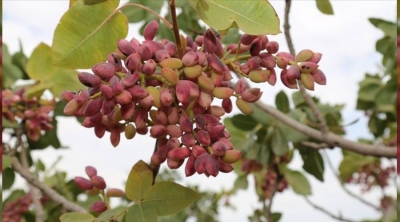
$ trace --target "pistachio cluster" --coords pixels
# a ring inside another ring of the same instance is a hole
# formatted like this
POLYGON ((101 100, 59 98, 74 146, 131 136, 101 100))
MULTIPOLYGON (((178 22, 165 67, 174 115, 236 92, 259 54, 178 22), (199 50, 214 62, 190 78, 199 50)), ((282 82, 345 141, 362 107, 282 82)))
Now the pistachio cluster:
MULTIPOLYGON (((78 74, 79 81, 89 89, 76 92, 64 92, 62 98, 68 102, 64 110, 65 115, 85 116, 83 126, 93 128, 97 137, 102 138, 107 130, 110 134, 110 139, 113 146, 117 146, 124 131, 126 139, 132 139, 137 134, 149 134, 154 138, 158 139, 157 148, 151 159, 153 164, 158 165, 166 161, 171 169, 179 168, 186 158, 186 176, 196 173, 215 176, 220 172, 229 172, 233 170, 231 164, 241 159, 241 152, 233 149, 229 134, 221 122, 221 117, 232 111, 233 106, 232 97, 236 99, 235 104, 245 114, 253 113, 250 103, 257 101, 262 95, 260 88, 247 88, 245 77, 254 82, 268 82, 273 86, 276 81, 275 66, 282 67, 281 63, 294 64, 289 58, 271 55, 278 51, 278 43, 268 40, 267 36, 257 36, 243 35, 239 44, 231 44, 224 48, 219 35, 210 30, 195 38, 181 36, 181 45, 177 46, 175 42, 164 39, 158 41, 154 40, 158 30, 158 21, 152 21, 144 29, 144 41, 140 42, 134 38, 129 41, 124 39, 117 41, 118 51, 108 55, 107 62, 98 63, 92 67, 93 73, 83 72, 78 74), (234 88, 230 88, 231 72, 235 72, 242 76, 234 88), (184 49, 183 55, 178 55, 178 47, 184 49)), ((316 64, 322 54, 308 52, 302 52, 299 60, 311 60, 299 65, 301 72, 316 72, 315 66, 310 64, 316 64)))

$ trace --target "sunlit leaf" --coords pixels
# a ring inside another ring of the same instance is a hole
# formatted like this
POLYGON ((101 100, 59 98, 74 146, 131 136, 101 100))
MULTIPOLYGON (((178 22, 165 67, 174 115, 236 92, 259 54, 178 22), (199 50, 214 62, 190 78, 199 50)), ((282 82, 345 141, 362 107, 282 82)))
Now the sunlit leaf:
MULTIPOLYGON (((141 8, 134 6, 129 6, 131 7, 126 7, 122 9, 122 11, 127 17, 130 23, 136 23, 144 21, 149 13, 149 12, 141 8)), ((153 1, 145 0, 129 0, 129 3, 134 3, 143 5, 159 13, 165 1, 159 0, 151 0, 153 1)), ((152 19, 156 20, 158 19, 155 15, 151 14, 152 19)))
POLYGON ((301 172, 297 171, 291 170, 287 168, 284 173, 284 175, 288 183, 292 188, 295 193, 302 195, 311 195, 311 187, 309 182, 307 179, 301 172))
MULTIPOLYGON (((279 26, 279 19, 273 7, 268 1, 260 0, 246 1, 244 8, 244 3, 240 1, 212 0, 196 0, 195 7, 200 18, 209 26, 217 30, 225 30, 231 27, 237 27, 245 33, 254 35, 277 34, 281 33, 279 26)), ((195 2, 189 2, 192 6, 195 2)))
POLYGON ((342 161, 339 166, 339 174, 342 181, 342 182, 346 182, 351 176, 351 175, 359 170, 362 166, 373 163, 379 159, 375 157, 367 156, 360 155, 360 154, 349 151, 342 151, 344 156, 342 161))
POLYGON ((275 102, 277 108, 284 113, 288 113, 290 110, 290 106, 289 101, 287 96, 283 90, 282 90, 276 95, 275 102))
POLYGON ((277 127, 276 127, 273 133, 271 143, 272 149, 275 155, 281 156, 287 153, 289 149, 288 145, 288 141, 286 140, 284 132, 283 132, 277 127))
POLYGON ((377 18, 369 18, 369 21, 376 27, 382 30, 385 34, 386 35, 392 38, 396 38, 397 36, 397 26, 395 23, 381 19, 377 18))
POLYGON ((125 213, 122 212, 127 208, 121 206, 110 210, 104 211, 106 212, 101 213, 96 220, 99 222, 106 221, 108 222, 109 221, 118 217, 118 218, 122 218, 123 217, 125 213))
POLYGON ((316 0, 317 8, 323 13, 328 15, 332 15, 334 14, 332 6, 329 0, 316 0))
POLYGON ((11 166, 12 162, 12 160, 10 156, 6 155, 2 155, 2 168, 3 170, 10 166, 11 166))
POLYGON ((252 105, 253 112, 250 116, 257 122, 261 124, 266 125, 266 126, 274 124, 276 121, 276 119, 269 114, 263 110, 257 107, 256 105, 252 104, 251 107, 252 105))
POLYGON ((120 12, 115 11, 116 5, 111 1, 106 1, 101 3, 90 5, 85 5, 82 1, 78 1, 64 14, 55 30, 52 47, 52 60, 55 65, 72 69, 85 68, 91 68, 95 63, 100 62, 105 60, 108 53, 115 51, 117 48, 117 41, 122 38, 126 38, 128 27, 128 22, 126 16, 120 12))
POLYGON ((124 221, 128 222, 132 221, 133 222, 157 222, 157 212, 153 205, 152 205, 148 203, 139 203, 141 204, 136 204, 129 208, 125 214, 124 219, 124 221))
POLYGON ((96 218, 92 215, 88 213, 71 212, 69 213, 68 213, 61 215, 60 220, 62 222, 93 222, 96 218))
POLYGON ((241 130, 248 131, 253 130, 254 128, 258 123, 251 117, 247 115, 239 114, 234 116, 231 119, 232 122, 235 127, 241 130))
POLYGON ((243 190, 247 189, 248 185, 248 183, 247 176, 249 175, 243 174, 245 175, 238 176, 235 181, 233 186, 233 190, 236 191, 240 189, 245 189, 243 190))
POLYGON ((126 183, 125 192, 128 199, 135 201, 141 201, 146 193, 147 193, 152 185, 153 179, 153 174, 149 167, 146 163, 141 160, 140 160, 133 166, 129 174, 128 179, 126 183))
POLYGON ((196 191, 193 190, 176 183, 168 181, 163 181, 157 183, 153 185, 144 198, 143 203, 149 203, 154 206, 156 210, 158 215, 161 216, 173 214, 178 212, 189 206, 191 204, 197 199, 198 199, 199 195, 196 191))
POLYGON ((34 50, 27 64, 27 72, 30 78, 35 80, 38 82, 33 86, 28 88, 26 92, 28 95, 32 95, 38 90, 42 92, 46 89, 49 89, 52 93, 54 97, 59 98, 62 92, 66 90, 76 91, 85 87, 79 82, 77 76, 77 72, 73 70, 70 70, 54 66, 51 62, 51 50, 49 46, 41 42, 34 50))

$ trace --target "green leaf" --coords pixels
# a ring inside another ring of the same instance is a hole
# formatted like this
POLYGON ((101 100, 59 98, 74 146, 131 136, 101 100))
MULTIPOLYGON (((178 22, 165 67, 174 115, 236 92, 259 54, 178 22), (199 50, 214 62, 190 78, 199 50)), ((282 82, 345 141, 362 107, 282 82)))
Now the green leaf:
POLYGON ((240 189, 242 189, 246 190, 248 186, 248 183, 247 176, 245 173, 244 175, 238 176, 235 181, 233 186, 233 190, 236 191, 240 189))
POLYGON ((153 181, 153 174, 148 164, 141 160, 140 160, 133 166, 129 174, 125 189, 126 197, 129 199, 137 202, 142 200, 145 194, 148 192, 152 185, 153 181))
POLYGON ((5 128, 18 128, 19 126, 18 122, 14 121, 15 122, 11 122, 8 120, 3 116, 2 117, 2 127, 5 128))
MULTIPOLYGON (((235 127, 232 122, 232 118, 225 118, 223 121, 227 131, 229 132, 231 136, 230 139, 231 142, 236 149, 241 149, 242 146, 248 141, 249 141, 247 138, 247 132, 241 130, 235 127)), ((253 141, 255 140, 250 140, 253 141)))
POLYGON ((277 222, 281 219, 282 213, 273 213, 271 214, 272 222, 277 222))
POLYGON ((2 81, 2 85, 3 89, 9 88, 12 85, 19 79, 23 78, 23 72, 16 65, 12 63, 12 58, 10 54, 9 53, 7 45, 3 43, 2 48, 2 59, 3 57, 2 64, 2 69, 3 73, 2 77, 3 77, 2 81))
POLYGON ((268 1, 260 0, 246 1, 245 8, 242 1, 211 0, 196 0, 196 9, 200 18, 209 26, 217 30, 225 30, 232 27, 237 27, 245 33, 253 35, 277 34, 281 33, 279 26, 279 19, 273 7, 268 1))
POLYGON ((311 187, 308 180, 307 179, 301 172, 297 171, 291 170, 287 168, 284 172, 284 175, 288 183, 293 189, 295 193, 302 195, 311 195, 311 187))
POLYGON ((304 134, 303 133, 292 128, 281 122, 277 124, 277 126, 284 135, 285 139, 294 143, 300 142, 308 139, 308 137, 304 134))
POLYGON ((235 43, 239 42, 241 36, 238 29, 236 28, 231 28, 226 31, 226 34, 223 35, 221 41, 222 39, 222 43, 227 44, 235 43))
POLYGON ((37 169, 39 169, 39 170, 44 172, 46 168, 43 162, 39 159, 38 160, 36 164, 37 169))
POLYGON ((148 192, 144 198, 143 203, 148 203, 152 204, 155 208, 159 216, 163 216, 177 213, 187 207, 200 197, 200 194, 193 190, 176 183, 169 181, 163 181, 153 185, 148 192))
POLYGON ((377 82, 371 82, 363 84, 361 82, 360 84, 360 89, 358 92, 358 97, 360 100, 367 101, 371 101, 369 102, 375 101, 376 94, 381 90, 381 84, 377 82))
POLYGON ((113 218, 115 221, 117 215, 119 219, 121 217, 126 213, 120 214, 127 208, 120 206, 122 207, 118 207, 111 210, 108 210, 100 214, 96 220, 96 222, 108 222, 112 220, 113 218))
POLYGON ((357 99, 357 103, 356 108, 358 110, 368 110, 374 108, 375 104, 374 102, 369 102, 359 99, 357 99))
POLYGON ((128 21, 124 14, 115 11, 116 5, 111 1, 106 1, 98 4, 90 5, 85 5, 82 1, 78 1, 64 14, 55 30, 52 47, 52 60, 55 65, 72 69, 85 68, 90 68, 96 63, 104 61, 109 53, 117 50, 117 41, 122 38, 126 37, 128 29, 128 21))
POLYGON ((10 156, 6 155, 2 155, 2 168, 3 170, 9 167, 10 165, 11 167, 12 162, 12 158, 10 156))
POLYGON ((395 109, 396 103, 392 101, 396 101, 396 88, 392 89, 386 84, 384 88, 379 91, 376 95, 376 99, 377 111, 384 112, 390 112, 394 114, 395 116, 395 109))
POLYGON ((287 153, 289 149, 288 142, 285 137, 285 134, 277 127, 276 127, 273 132, 272 139, 271 143, 272 149, 275 155, 281 156, 287 153))
POLYGON ((157 212, 153 205, 146 203, 142 203, 140 204, 136 204, 129 208, 125 214, 124 219, 123 221, 130 222, 130 221, 135 222, 157 222, 157 212))
POLYGON ((72 212, 68 213, 61 215, 60 220, 62 222, 91 222, 95 221, 96 218, 92 215, 88 213, 87 213, 72 212))
POLYGON ((46 89, 49 89, 52 93, 55 98, 60 98, 62 92, 66 90, 77 91, 84 88, 84 87, 79 81, 77 77, 77 72, 73 70, 64 69, 59 67, 54 66, 51 62, 51 50, 49 46, 41 42, 34 50, 27 64, 27 71, 30 78, 39 81, 34 86, 27 89, 27 94, 30 95, 35 94, 38 90, 42 92, 46 89))
POLYGON ((254 128, 258 123, 251 117, 247 115, 239 114, 232 117, 231 120, 234 126, 239 129, 245 131, 249 131, 254 129, 254 128))
POLYGON ((29 79, 29 77, 26 72, 26 67, 28 59, 26 55, 23 53, 22 49, 22 45, 20 42, 20 51, 16 53, 12 56, 12 64, 13 64, 19 68, 22 71, 23 75, 22 79, 29 79))
POLYGON ((296 108, 304 104, 305 104, 305 102, 300 92, 294 92, 292 95, 292 100, 296 108))
POLYGON ((376 137, 378 137, 382 135, 385 129, 385 124, 384 120, 382 120, 374 113, 370 118, 368 122, 368 126, 371 133, 376 137))
POLYGON ((329 0, 316 0, 317 8, 323 13, 328 15, 332 15, 334 14, 332 6, 329 0))
POLYGON ((276 95, 275 102, 275 103, 278 109, 284 113, 288 113, 290 110, 290 106, 289 101, 287 96, 283 90, 282 90, 276 95))
POLYGON ((2 189, 5 190, 10 189, 12 186, 14 182, 15 178, 15 174, 14 170, 8 167, 8 168, 3 169, 2 176, 2 189))
POLYGON ((276 118, 273 117, 269 114, 257 107, 256 105, 252 104, 251 107, 252 105, 253 112, 250 116, 257 122, 266 126, 271 125, 273 125, 275 122, 276 124, 276 118))
POLYGON ((385 55, 389 52, 395 47, 395 43, 391 37, 385 36, 376 42, 376 50, 384 55, 385 55))
POLYGON ((359 170, 362 166, 373 163, 377 160, 377 158, 369 156, 365 156, 352 152, 347 152, 343 151, 344 158, 343 159, 339 166, 339 174, 342 181, 342 182, 346 182, 351 176, 351 175, 359 170))
POLYGON ((80 1, 78 0, 69 0, 69 8, 71 8, 75 2, 80 1))
MULTIPOLYGON (((141 22, 145 20, 148 13, 146 10, 139 8, 135 6, 131 6, 129 7, 123 8, 122 11, 126 16, 128 19, 129 23, 136 23, 141 22)), ((164 1, 159 1, 139 0, 129 0, 129 3, 134 3, 143 5, 155 11, 155 12, 159 12, 161 11, 161 7, 164 5, 164 1)), ((152 14, 150 15, 154 18, 152 19, 158 19, 152 14)))
POLYGON ((300 145, 298 149, 301 156, 303 160, 303 169, 307 172, 312 175, 317 179, 323 182, 324 181, 323 177, 324 169, 324 162, 321 155, 318 150, 313 149, 302 145, 300 145))
POLYGON ((395 23, 381 19, 377 18, 369 18, 369 21, 376 27, 382 30, 385 34, 386 35, 392 38, 396 38, 397 36, 397 26, 395 23))
MULTIPOLYGON (((107 0, 83 0, 84 4, 86 5, 90 5, 97 4, 107 1, 107 0)), ((110 1, 113 3, 114 3, 114 4, 116 8, 119 4, 119 0, 108 0, 110 1)))

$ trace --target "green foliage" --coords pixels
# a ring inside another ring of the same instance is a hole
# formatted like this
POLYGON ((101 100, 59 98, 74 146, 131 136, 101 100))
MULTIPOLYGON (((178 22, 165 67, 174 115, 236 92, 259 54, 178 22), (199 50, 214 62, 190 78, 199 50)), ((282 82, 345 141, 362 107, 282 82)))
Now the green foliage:
POLYGON ((314 177, 322 182, 324 181, 323 177, 324 169, 324 162, 319 150, 314 149, 306 147, 306 146, 299 144, 298 147, 299 152, 303 160, 303 169, 310 174, 314 176, 314 177))
POLYGON ((96 218, 92 215, 88 213, 71 212, 69 213, 64 214, 60 217, 60 221, 63 222, 93 222, 96 218))
POLYGON ((209 0, 188 0, 189 4, 194 8, 195 8, 201 20, 211 27, 217 30, 226 30, 230 28, 238 28, 245 33, 254 35, 275 34, 281 33, 279 26, 279 19, 274 9, 268 1, 261 0, 247 1, 246 3, 246 7, 243 7, 243 3, 239 1, 209 0))
POLYGON ((138 161, 132 168, 127 181, 125 191, 127 197, 135 202, 136 204, 128 208, 123 221, 157 221, 157 216, 163 216, 177 213, 191 204, 199 197, 198 193, 191 189, 170 181, 164 181, 158 182, 152 185, 153 179, 153 174, 149 166, 144 161, 138 161))
POLYGON ((275 104, 278 109, 284 113, 288 113, 290 110, 290 106, 288 98, 284 91, 282 90, 276 95, 275 100, 275 104))
POLYGON ((2 185, 2 189, 5 190, 10 189, 12 186, 14 182, 15 178, 15 174, 14 170, 8 167, 8 168, 3 169, 2 174, 3 181, 2 185))
POLYGON ((368 126, 371 133, 377 138, 382 137, 388 139, 395 136, 397 128, 393 123, 397 121, 396 108, 396 84, 396 78, 392 73, 390 78, 387 82, 383 82, 384 76, 376 75, 372 75, 366 74, 365 79, 360 82, 360 88, 358 92, 357 109, 360 110, 365 110, 370 112, 370 118, 368 122, 368 126), (384 133, 385 131, 389 133, 384 133))
POLYGON ((366 165, 375 163, 380 161, 380 159, 375 157, 361 155, 353 152, 347 151, 343 151, 343 159, 340 164, 339 167, 339 174, 342 181, 342 182, 346 182, 350 177, 364 166, 366 165))
POLYGON ((397 113, 396 115, 397 96, 396 55, 397 25, 395 23, 376 18, 370 18, 369 20, 371 24, 378 28, 383 32, 384 36, 376 42, 376 50, 383 55, 382 63, 384 67, 384 71, 383 74, 366 74, 364 79, 359 84, 360 88, 359 89, 356 109, 365 111, 369 118, 368 125, 369 131, 373 134, 375 138, 379 138, 383 140, 383 143, 393 147, 395 145, 397 133, 397 113))
POLYGON ((221 39, 223 44, 230 44, 239 42, 241 36, 239 32, 239 29, 235 28, 231 28, 226 31, 228 32, 224 32, 220 31, 220 33, 222 37, 222 39, 221 39))
POLYGON ((272 149, 275 155, 280 156, 281 156, 287 153, 289 149, 288 142, 285 137, 285 134, 279 128, 275 128, 273 133, 272 135, 272 139, 271 143, 272 149))
POLYGON ((328 15, 332 15, 334 14, 332 6, 329 0, 316 0, 317 8, 323 13, 328 15))
POLYGON ((294 192, 301 195, 311 195, 311 188, 310 184, 307 179, 301 172, 293 170, 291 170, 287 168, 286 170, 285 168, 284 174, 285 178, 290 186, 292 187, 294 192))
MULTIPOLYGON (((145 24, 151 20, 155 18, 155 15, 149 13, 141 8, 132 6, 133 7, 126 7, 122 9, 122 12, 127 16, 129 23, 133 23, 144 22, 145 24)), ((129 3, 141 4, 151 9, 156 12, 160 12, 161 11, 161 7, 164 5, 165 1, 159 1, 139 0, 130 0, 129 3)))
POLYGON ((240 189, 242 189, 246 190, 248 187, 248 181, 247 176, 249 175, 241 175, 237 177, 234 183, 233 189, 232 191, 234 192, 240 189))
POLYGON ((233 125, 239 129, 245 131, 250 131, 254 129, 257 125, 258 124, 251 116, 240 114, 233 116, 231 119, 233 125))
POLYGON ((81 0, 74 3, 62 17, 55 31, 52 46, 52 60, 55 65, 72 69, 81 68, 89 68, 94 64, 98 62, 104 61, 108 53, 115 51, 117 48, 117 40, 126 37, 128 28, 127 24, 128 22, 125 15, 115 10, 116 6, 115 1, 107 1, 96 4, 87 5, 81 0), (86 55, 90 52, 90 56, 86 55))
POLYGON ((128 208, 123 220, 125 222, 133 221, 144 222, 157 222, 157 212, 153 205, 144 203, 142 204, 136 204, 128 208))
POLYGON ((2 64, 2 73, 3 71, 2 88, 4 89, 9 88, 14 82, 23 77, 23 72, 15 62, 13 62, 12 58, 14 57, 10 55, 7 45, 3 43, 2 48, 2 59, 3 57, 2 64))
POLYGON ((144 198, 143 203, 148 203, 152 204, 155 208, 159 216, 162 216, 176 213, 183 209, 190 204, 199 197, 198 193, 190 189, 170 181, 164 181, 154 184, 144 198))
POLYGON ((110 210, 108 210, 102 213, 98 216, 97 221, 111 221, 113 220, 122 221, 123 217, 118 217, 123 214, 125 212, 126 208, 121 206, 110 210))
POLYGON ((2 155, 2 168, 3 170, 10 166, 11 166, 12 162, 12 161, 11 157, 6 155, 2 155))
POLYGON ((141 161, 138 161, 132 168, 128 177, 128 179, 126 185, 125 191, 127 198, 136 202, 141 201, 152 185, 153 179, 153 174, 149 167, 145 162, 141 161))
POLYGON ((28 88, 26 92, 28 96, 35 96, 40 97, 44 91, 44 90, 49 89, 52 93, 54 97, 59 98, 62 92, 66 90, 78 90, 84 87, 80 83, 77 77, 77 72, 73 70, 70 70, 54 66, 51 62, 51 48, 47 45, 41 42, 34 50, 27 64, 27 71, 30 78, 38 82, 32 86, 28 88))

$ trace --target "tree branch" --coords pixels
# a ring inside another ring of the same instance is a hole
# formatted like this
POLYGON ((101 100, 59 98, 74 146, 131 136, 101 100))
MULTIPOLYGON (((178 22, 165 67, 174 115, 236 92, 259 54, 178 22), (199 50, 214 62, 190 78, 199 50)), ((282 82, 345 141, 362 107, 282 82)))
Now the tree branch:
POLYGON ((179 28, 177 20, 175 2, 175 0, 170 0, 169 7, 170 5, 170 11, 172 19, 173 26, 172 27, 175 39, 176 44, 177 46, 177 50, 178 58, 182 58, 185 50, 182 45, 181 40, 180 42, 179 28))
POLYGON ((45 194, 53 201, 56 203, 60 204, 66 209, 70 211, 79 212, 87 212, 84 208, 66 199, 44 183, 42 183, 28 171, 24 169, 24 168, 16 157, 11 157, 12 159, 12 167, 14 171, 18 173, 31 184, 40 190, 45 194))
POLYGON ((258 100, 255 104, 256 106, 272 116, 279 120, 283 123, 296 130, 312 138, 328 144, 332 144, 343 149, 355 152, 361 154, 365 155, 369 155, 378 157, 397 158, 397 149, 394 147, 388 147, 378 144, 375 145, 363 144, 348 140, 342 137, 331 132, 328 132, 324 137, 320 131, 307 126, 291 118, 285 114, 269 105, 265 104, 258 100))
POLYGON ((356 221, 348 219, 346 219, 340 216, 337 216, 325 209, 317 205, 312 202, 306 197, 304 197, 307 203, 308 203, 316 209, 321 211, 322 212, 323 212, 328 215, 337 220, 347 222, 356 222, 356 221))
MULTIPOLYGON (((153 185, 154 185, 156 178, 160 168, 160 165, 153 164, 150 160, 150 162, 149 166, 152 171, 153 175, 153 185)), ((153 153, 154 156, 154 154, 157 150, 159 139, 157 139, 155 145, 153 153)))
POLYGON ((319 149, 330 148, 330 146, 328 144, 324 143, 316 143, 308 141, 302 141, 301 144, 314 149, 319 149))
MULTIPOLYGON (((320 129, 323 135, 326 135, 329 131, 323 116, 321 112, 319 111, 317 106, 310 96, 306 91, 303 85, 299 79, 298 81, 299 89, 302 96, 312 111, 316 119, 320 129)), ((291 36, 290 32, 289 17, 291 5, 291 0, 286 0, 285 8, 284 23, 284 30, 285 38, 287 42, 290 54, 294 56, 296 55, 296 54, 291 36)), ((330 144, 331 147, 333 147, 333 144, 330 144)))
POLYGON ((332 162, 331 162, 329 157, 325 151, 324 149, 323 152, 323 153, 327 161, 329 167, 332 171, 338 180, 341 186, 346 193, 354 198, 371 207, 378 211, 382 211, 380 207, 376 206, 373 204, 365 200, 361 197, 353 193, 349 190, 346 188, 339 175, 334 168, 332 162))
MULTIPOLYGON (((266 212, 267 218, 266 218, 268 222, 273 222, 272 213, 272 211, 271 213, 272 207, 273 199, 278 189, 278 186, 281 181, 283 178, 283 177, 279 171, 277 164, 275 164, 274 167, 275 172, 277 173, 277 177, 274 185, 273 188, 271 195, 269 198, 268 206, 267 207, 266 212)), ((265 204, 265 201, 264 202, 265 204)))
MULTIPOLYGON (((30 190, 29 192, 32 198, 33 204, 34 204, 35 214, 35 221, 38 222, 43 222, 45 221, 45 217, 43 207, 40 200, 40 194, 36 187, 35 188, 32 184, 28 183, 29 189, 30 190)), ((20 153, 20 156, 23 168, 27 171, 29 171, 29 166, 28 161, 27 152, 25 147, 22 147, 22 149, 20 153)))

